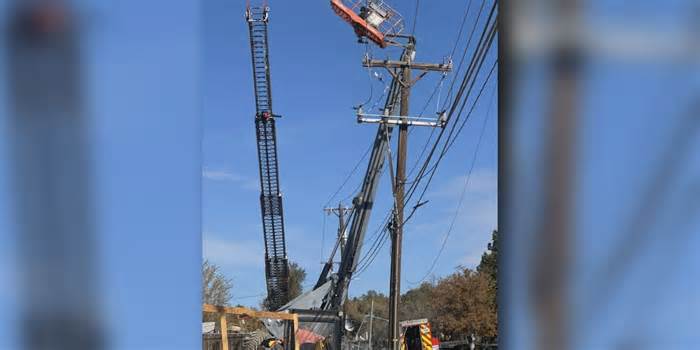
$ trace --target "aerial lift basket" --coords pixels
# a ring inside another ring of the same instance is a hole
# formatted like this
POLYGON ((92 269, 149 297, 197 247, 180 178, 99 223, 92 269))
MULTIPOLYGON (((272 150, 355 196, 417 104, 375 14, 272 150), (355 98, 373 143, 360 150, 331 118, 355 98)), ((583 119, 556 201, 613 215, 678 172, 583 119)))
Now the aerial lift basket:
POLYGON ((381 47, 384 48, 391 43, 390 38, 400 34, 403 30, 404 23, 402 18, 399 14, 383 1, 379 0, 331 0, 331 6, 336 13, 344 20, 348 23, 353 26, 355 32, 359 38, 367 38, 381 47))

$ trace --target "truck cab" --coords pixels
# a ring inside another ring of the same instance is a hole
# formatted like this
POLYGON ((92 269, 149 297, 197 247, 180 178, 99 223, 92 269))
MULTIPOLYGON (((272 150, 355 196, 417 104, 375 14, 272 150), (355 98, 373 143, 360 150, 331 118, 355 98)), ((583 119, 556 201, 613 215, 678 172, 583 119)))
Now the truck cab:
POLYGON ((401 350, 439 350, 439 343, 438 339, 433 337, 431 328, 428 319, 416 319, 414 320, 409 320, 400 322, 401 337, 400 341, 401 346, 401 350))

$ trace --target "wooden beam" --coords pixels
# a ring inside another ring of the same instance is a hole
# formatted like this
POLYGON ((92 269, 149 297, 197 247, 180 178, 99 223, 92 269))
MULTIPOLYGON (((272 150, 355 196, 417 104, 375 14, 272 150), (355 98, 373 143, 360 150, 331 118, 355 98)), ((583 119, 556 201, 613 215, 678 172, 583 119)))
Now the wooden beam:
POLYGON ((226 315, 230 314, 237 315, 246 315, 255 318, 265 318, 283 320, 292 322, 293 332, 294 346, 293 350, 300 350, 300 345, 296 339, 299 326, 299 321, 297 313, 281 312, 258 311, 242 307, 233 307, 219 306, 208 304, 203 304, 202 308, 203 312, 214 313, 220 314, 220 325, 222 337, 222 350, 229 350, 228 345, 228 336, 226 315))
POLYGON ((232 307, 218 306, 207 304, 203 304, 203 311, 206 312, 227 314, 244 315, 256 318, 265 318, 285 320, 292 321, 295 319, 296 315, 285 312, 280 312, 258 311, 242 307, 232 307))
POLYGON ((298 326, 299 326, 298 316, 297 314, 293 314, 293 319, 294 345, 294 350, 300 350, 300 345, 297 339, 298 326))
POLYGON ((221 349, 224 350, 229 350, 228 337, 228 330, 226 317, 226 313, 222 313, 220 317, 220 321, 221 343, 221 349))

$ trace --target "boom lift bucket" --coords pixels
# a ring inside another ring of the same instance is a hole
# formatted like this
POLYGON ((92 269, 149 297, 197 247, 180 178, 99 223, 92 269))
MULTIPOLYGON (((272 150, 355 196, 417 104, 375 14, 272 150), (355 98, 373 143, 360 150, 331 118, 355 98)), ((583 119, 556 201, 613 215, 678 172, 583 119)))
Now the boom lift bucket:
POLYGON ((366 37, 384 49, 390 42, 386 38, 400 34, 403 29, 403 20, 399 14, 390 7, 384 1, 378 0, 331 0, 331 6, 338 16, 354 27, 355 32, 359 38, 366 37))

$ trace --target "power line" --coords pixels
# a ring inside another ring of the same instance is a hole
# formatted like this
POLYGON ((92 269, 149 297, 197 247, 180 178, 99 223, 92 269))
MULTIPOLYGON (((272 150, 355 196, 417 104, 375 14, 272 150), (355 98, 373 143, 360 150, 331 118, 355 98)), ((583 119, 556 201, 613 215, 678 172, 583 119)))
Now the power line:
POLYGON ((236 297, 231 298, 231 300, 235 300, 246 299, 258 297, 265 296, 267 295, 264 293, 260 293, 262 294, 251 295, 236 297))
POLYGON ((446 246, 446 244, 453 229, 457 217, 462 206, 464 197, 472 174, 486 126, 490 115, 493 99, 496 91, 494 87, 490 104, 483 122, 481 130, 474 153, 472 157, 472 160, 466 176, 464 185, 456 208, 451 220, 448 230, 443 239, 442 244, 430 267, 423 277, 419 281, 415 282, 406 280, 409 284, 416 285, 422 283, 433 271, 446 246))
POLYGON ((420 4, 420 0, 416 0, 415 10, 414 15, 411 33, 412 36, 413 34, 414 36, 415 32, 417 21, 419 10, 420 4))
MULTIPOLYGON (((456 71, 453 79, 450 85, 443 109, 446 107, 447 103, 452 96, 452 92, 458 76, 461 71, 462 66, 467 53, 473 38, 473 35, 480 20, 482 15, 485 3, 485 0, 482 0, 477 17, 471 30, 466 44, 456 71)), ((461 31, 458 39, 455 43, 453 50, 457 48, 457 43, 461 37, 461 31)), ((494 9, 497 2, 496 0, 494 3, 494 9)), ((485 28, 486 28, 489 22, 488 19, 485 28)), ((465 21, 467 15, 468 11, 465 15, 465 21)))
MULTIPOLYGON (((454 55, 463 31, 471 5, 472 1, 469 0, 466 7, 454 45, 449 57, 451 59, 454 55)), ((419 156, 409 172, 409 178, 415 169, 426 150, 428 145, 434 134, 435 129, 432 129, 428 139, 424 145, 422 150, 419 156)), ((419 115, 419 117, 422 117, 430 102, 439 88, 441 88, 446 76, 444 73, 442 77, 431 95, 419 115)), ((465 56, 471 40, 471 36, 465 48, 465 53, 462 57, 462 61, 465 56)), ((482 5, 479 15, 480 15, 483 8, 483 0, 482 5)), ((455 76, 459 73, 459 67, 456 73, 455 71, 455 76)), ((450 96, 448 95, 445 101, 448 101, 450 96)), ((478 21, 478 17, 474 27, 475 28, 478 21)), ((438 106, 440 101, 438 96, 438 106)), ((454 86, 454 78, 452 84, 454 86)), ((412 128, 409 132, 413 132, 412 128)))
POLYGON ((372 148, 371 143, 369 146, 361 157, 350 172, 345 178, 340 186, 327 201, 322 207, 327 207, 331 202, 342 190, 351 178, 356 172, 359 167, 367 157, 370 152, 372 148))
MULTIPOLYGON (((459 41, 461 37, 466 20, 468 16, 469 10, 470 10, 472 1, 468 0, 467 6, 461 23, 459 31, 452 50, 450 56, 452 57, 456 51, 459 41)), ((483 7, 483 0, 482 2, 482 9, 483 7)))
POLYGON ((322 213, 323 219, 322 231, 321 250, 321 254, 320 261, 323 261, 324 257, 325 236, 326 230, 326 217, 325 213, 322 213))
POLYGON ((355 277, 356 277, 370 265, 374 260, 376 256, 383 246, 386 235, 387 229, 390 219, 393 214, 393 207, 387 214, 381 225, 377 229, 373 234, 373 236, 370 240, 375 239, 365 256, 362 257, 358 262, 356 270, 355 277))
MULTIPOLYGON (((456 108, 461 102, 461 107, 455 118, 455 123, 461 119, 463 109, 468 99, 479 72, 488 52, 494 37, 497 30, 497 20, 492 26, 488 38, 484 42, 484 35, 487 29, 485 27, 480 40, 479 49, 475 52, 470 67, 467 71, 447 118, 448 123, 453 119, 456 108), (465 90, 467 85, 470 85, 464 100, 461 97, 465 90)), ((423 177, 426 176, 426 171, 430 172, 430 177, 429 184, 439 164, 446 152, 445 150, 454 132, 456 124, 453 123, 441 152, 432 168, 428 171, 428 166, 443 136, 445 129, 441 129, 439 134, 419 173, 409 189, 409 194, 407 201, 412 197, 423 177)), ((473 105, 477 102, 486 83, 490 77, 497 62, 496 60, 487 79, 482 87, 478 96, 473 105)), ((426 184, 421 198, 427 189, 426 184)), ((488 24, 493 13, 493 8, 492 12, 487 23, 488 24)), ((415 211, 415 206, 413 212, 408 216, 412 216, 415 211)), ((456 138, 459 134, 458 132, 454 137, 456 138)), ((467 120, 470 114, 469 112, 467 120)))
MULTIPOLYGON (((420 203, 426 193, 428 188, 431 183, 440 161, 441 161, 445 154, 448 148, 445 147, 443 152, 440 155, 438 159, 432 168, 428 181, 424 187, 416 203, 420 203)), ((469 114, 470 116, 475 106, 479 96, 481 96, 482 92, 490 78, 492 73, 497 65, 497 61, 494 63, 488 76, 481 88, 478 96, 471 108, 469 114)), ((411 212, 404 222, 408 221, 415 213, 419 206, 417 205, 413 207, 411 212)), ((407 200, 407 202, 414 193, 418 186, 415 186, 411 194, 407 200)), ((468 116, 465 120, 465 124, 468 119, 468 116)), ((460 134, 458 134, 454 137, 456 137, 460 134)), ((445 146, 448 146, 447 142, 445 146)), ((451 145, 452 143, 448 144, 451 145)), ((461 127, 460 130, 461 133, 461 127)))
MULTIPOLYGON (((495 0, 466 73, 451 107, 447 119, 448 123, 454 116, 454 122, 444 143, 438 159, 430 170, 428 167, 446 129, 441 129, 438 137, 424 163, 419 174, 413 182, 410 190, 410 195, 405 199, 404 204, 408 202, 417 189, 418 185, 426 175, 426 171, 430 172, 430 176, 418 201, 419 203, 431 182, 437 166, 444 156, 446 152, 461 132, 464 125, 463 122, 454 134, 457 123, 461 119, 464 108, 471 94, 472 88, 480 74, 483 63, 490 49, 497 30, 497 18, 491 25, 497 2, 495 0), (461 103, 461 107, 455 117, 455 112, 461 103), (465 89, 467 92, 466 96, 462 99, 465 89)), ((383 223, 377 230, 372 244, 366 255, 362 257, 358 263, 354 277, 355 279, 370 266, 388 238, 388 219, 393 212, 395 205, 390 211, 383 223)), ((465 121, 469 119, 470 115, 479 99, 497 64, 497 59, 491 69, 470 109, 465 121)), ((470 45, 476 27, 483 11, 484 2, 482 2, 478 17, 471 32, 460 63, 460 69, 470 45)), ((445 106, 450 99, 456 80, 456 76, 451 83, 449 96, 445 101, 445 106)), ((437 85, 421 114, 426 110, 437 89, 437 85)), ((415 213, 418 205, 413 208, 411 213, 404 223, 415 213)), ((469 11, 469 6, 465 12, 462 27, 469 11)), ((457 39, 461 38, 461 28, 457 39)), ((421 155, 426 151, 424 149, 421 155)))
MULTIPOLYGON (((447 123, 453 118, 454 112, 460 101, 466 87, 470 80, 473 82, 477 76, 487 52, 483 47, 490 47, 490 40, 487 39, 488 44, 484 46, 484 37, 488 29, 488 25, 490 22, 496 6, 496 2, 495 2, 480 38, 468 69, 464 76, 462 83, 460 84, 460 88, 449 112, 447 119, 447 123), (478 65, 477 74, 474 75, 474 80, 471 79, 474 72, 475 64, 476 61, 481 61, 478 65)), ((419 174, 416 178, 418 179, 412 186, 411 192, 415 191, 415 188, 420 181, 425 172, 428 165, 444 133, 445 129, 441 129, 437 139, 432 148, 419 174)), ((458 121, 461 117, 461 109, 456 118, 458 121)), ((492 32, 496 31, 495 22, 492 28, 492 32)), ((454 130, 454 126, 448 136, 448 140, 454 130)), ((467 100, 471 90, 471 89, 467 93, 467 100)), ((465 55, 468 48, 468 45, 465 49, 465 55)), ((456 76, 453 82, 456 81, 456 76)), ((489 34, 491 38, 493 37, 489 34)))

